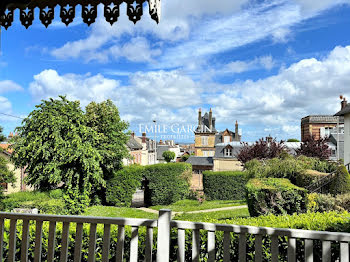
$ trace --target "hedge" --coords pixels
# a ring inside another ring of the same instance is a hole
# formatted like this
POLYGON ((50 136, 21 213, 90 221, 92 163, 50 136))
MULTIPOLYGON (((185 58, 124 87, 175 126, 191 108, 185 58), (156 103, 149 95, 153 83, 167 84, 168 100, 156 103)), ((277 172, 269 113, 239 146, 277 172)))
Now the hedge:
POLYGON ((342 165, 338 167, 335 178, 334 179, 331 183, 330 186, 330 193, 333 195, 341 194, 350 193, 350 176, 345 166, 343 165, 342 165))
POLYGON ((192 166, 187 163, 169 163, 165 164, 160 164, 145 166, 144 168, 143 175, 146 180, 145 191, 145 203, 150 206, 159 205, 168 205, 174 203, 187 197, 189 193, 191 174, 192 176, 192 166))
POLYGON ((143 174, 143 167, 136 165, 133 166, 125 167, 121 170, 115 172, 113 178, 107 181, 106 198, 107 204, 116 206, 121 207, 130 207, 132 202, 132 197, 135 192, 137 188, 141 187, 141 183, 143 174))
POLYGON ((203 172, 203 187, 205 195, 209 200, 240 200, 245 198, 245 186, 248 180, 246 172, 235 171, 219 172, 207 171, 203 172))
POLYGON ((246 186, 247 192, 247 200, 249 212, 251 216, 257 216, 269 214, 292 214, 296 212, 302 212, 306 211, 306 189, 298 187, 294 185, 287 179, 269 178, 263 179, 250 179, 246 186))
MULTIPOLYGON (((307 187, 307 186, 328 175, 327 173, 323 173, 318 171, 307 169, 309 170, 306 170, 297 175, 296 179, 295 184, 300 187, 307 187)), ((328 188, 326 191, 328 192, 328 188)))
MULTIPOLYGON (((272 215, 254 218, 238 218, 231 220, 225 220, 226 224, 244 225, 268 227, 301 229, 312 230, 327 231, 348 232, 350 221, 350 214, 346 212, 330 212, 328 213, 306 213, 308 214, 278 216, 272 215)), ((87 262, 89 243, 89 225, 84 223, 83 232, 82 257, 80 261, 87 262)), ((140 227, 138 241, 138 260, 143 262, 145 250, 145 239, 146 231, 145 227, 140 227)), ((103 225, 97 225, 97 240, 95 252, 96 257, 96 261, 100 261, 102 256, 103 234, 103 225)), ((207 232, 201 229, 200 234, 200 261, 207 261, 208 252, 207 249, 207 232)), ((73 261, 75 242, 76 226, 73 222, 70 227, 68 255, 68 261, 73 261)), ((222 261, 223 257, 223 232, 216 232, 215 242, 216 252, 216 257, 215 261, 222 261)), ((115 261, 118 227, 113 225, 111 229, 110 261, 115 261)), ((238 234, 231 233, 230 255, 231 255, 230 261, 238 261, 238 234)), ((35 223, 31 221, 29 233, 29 261, 33 261, 35 241, 35 223)), ((170 261, 177 261, 177 230, 172 228, 171 235, 170 261)), ((60 250, 62 231, 62 223, 58 223, 56 229, 56 241, 54 261, 60 261, 60 250)), ((246 244, 248 261, 254 261, 255 251, 255 237, 248 234, 246 244)), ((44 222, 43 227, 42 256, 42 261, 47 260, 48 240, 48 222, 44 222)), ((130 250, 131 228, 126 225, 125 230, 124 260, 129 262, 130 256, 130 250)), ((191 253, 192 235, 190 230, 186 230, 185 247, 185 261, 192 261, 191 253)), ((22 221, 19 220, 17 224, 16 251, 17 251, 15 260, 20 262, 20 252, 22 236, 22 221)), ((287 237, 279 237, 279 261, 287 261, 286 257, 287 253, 287 237)), ((270 249, 271 241, 269 237, 263 236, 263 261, 268 261, 272 258, 270 249)), ((4 251, 4 260, 8 261, 9 220, 5 220, 4 251)), ((303 246, 303 242, 297 239, 297 261, 305 261, 303 246)), ((321 261, 321 245, 320 241, 314 241, 315 246, 314 251, 314 257, 315 261, 321 261)), ((332 243, 332 261, 336 261, 339 257, 339 243, 332 243)), ((153 232, 153 257, 156 257, 157 237, 157 228, 153 232)), ((206 222, 217 223, 223 223, 223 221, 209 220, 206 222)))
POLYGON ((56 214, 61 215, 68 214, 63 199, 63 192, 59 189, 45 192, 35 191, 27 191, 14 193, 7 195, 3 201, 4 209, 3 211, 11 212, 13 209, 18 208, 30 209, 37 208, 40 213, 49 214, 56 214))

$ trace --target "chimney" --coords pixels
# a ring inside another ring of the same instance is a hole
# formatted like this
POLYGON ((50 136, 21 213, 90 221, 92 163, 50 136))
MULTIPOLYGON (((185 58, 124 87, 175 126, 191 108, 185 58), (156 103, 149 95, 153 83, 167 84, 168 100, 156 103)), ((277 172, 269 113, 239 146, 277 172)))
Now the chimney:
POLYGON ((163 141, 161 139, 159 142, 159 145, 163 145, 163 141))
POLYGON ((142 133, 142 143, 146 143, 146 133, 142 133))
POLYGON ((239 141, 239 131, 238 126, 238 122, 236 119, 235 128, 235 141, 239 141))
POLYGON ((209 116, 209 128, 212 133, 213 128, 212 115, 212 110, 210 107, 209 116))
POLYGON ((347 102, 346 98, 341 96, 341 97, 343 100, 341 102, 341 110, 345 108, 347 106, 347 102))
POLYGON ((201 108, 199 108, 198 117, 198 126, 201 127, 202 123, 201 108))
POLYGON ((135 136, 135 133, 133 132, 132 131, 131 135, 134 139, 135 136))
POLYGON ((266 140, 269 144, 270 143, 274 140, 273 139, 270 134, 267 138, 266 136, 266 140))

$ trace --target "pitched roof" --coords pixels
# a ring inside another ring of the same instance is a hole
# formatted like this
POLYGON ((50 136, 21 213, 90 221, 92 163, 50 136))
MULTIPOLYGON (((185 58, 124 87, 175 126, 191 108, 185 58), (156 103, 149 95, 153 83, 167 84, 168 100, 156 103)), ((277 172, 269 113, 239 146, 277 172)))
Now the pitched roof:
POLYGON ((14 150, 9 148, 10 144, 6 143, 0 143, 0 153, 3 149, 3 152, 8 154, 12 154, 13 151, 14 150))
POLYGON ((169 151, 170 146, 168 145, 158 145, 157 148, 157 159, 160 160, 164 160, 163 154, 165 151, 169 151))
MULTIPOLYGON (((304 123, 337 123, 338 119, 336 116, 328 115, 310 115, 301 119, 301 122, 304 123)), ((339 123, 344 123, 344 119, 342 118, 338 120, 341 122, 339 123)))
POLYGON ((202 157, 194 156, 190 156, 186 162, 187 163, 191 164, 195 166, 213 166, 213 157, 202 157))
POLYGON ((142 148, 142 146, 134 137, 130 136, 129 139, 128 143, 127 141, 127 146, 128 146, 130 150, 141 150, 142 148))
POLYGON ((341 110, 337 113, 336 112, 335 116, 344 116, 345 114, 349 114, 350 112, 350 104, 346 104, 348 105, 346 106, 341 110))

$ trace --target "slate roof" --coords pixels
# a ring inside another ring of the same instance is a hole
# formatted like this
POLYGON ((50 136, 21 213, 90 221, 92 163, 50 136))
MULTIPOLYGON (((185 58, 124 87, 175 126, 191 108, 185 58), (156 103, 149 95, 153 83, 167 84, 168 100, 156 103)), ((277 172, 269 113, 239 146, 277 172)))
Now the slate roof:
MULTIPOLYGON (((303 123, 337 123, 338 119, 336 116, 328 115, 310 115, 305 117, 300 121, 303 123)), ((344 118, 340 118, 339 121, 340 123, 344 123, 344 118)))
POLYGON ((347 104, 347 106, 345 106, 342 110, 335 114, 335 116, 344 116, 345 114, 349 114, 350 112, 350 104, 347 104))
POLYGON ((129 140, 127 143, 128 148, 131 150, 140 150, 142 149, 142 145, 133 137, 131 136, 130 135, 129 140))
MULTIPOLYGON (((201 122, 203 126, 205 126, 205 127, 203 127, 198 126, 195 132, 203 133, 203 129, 204 131, 205 129, 206 126, 208 129, 210 128, 209 119, 209 114, 206 112, 201 118, 201 122)), ((212 133, 216 133, 217 131, 215 127, 215 117, 212 117, 212 133)), ((206 133, 205 131, 204 133, 206 133)))
POLYGON ((206 157, 190 156, 186 162, 187 163, 192 164, 194 166, 213 166, 213 157, 206 157))

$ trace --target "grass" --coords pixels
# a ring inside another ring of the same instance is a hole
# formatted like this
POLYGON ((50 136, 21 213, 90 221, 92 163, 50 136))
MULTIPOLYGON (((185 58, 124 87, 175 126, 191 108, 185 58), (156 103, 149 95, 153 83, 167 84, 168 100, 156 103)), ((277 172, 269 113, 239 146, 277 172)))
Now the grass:
POLYGON ((185 213, 174 216, 174 220, 194 221, 197 222, 209 222, 214 219, 215 220, 224 220, 236 218, 245 218, 249 217, 249 215, 248 208, 242 208, 238 209, 228 210, 203 213, 185 213))
POLYGON ((223 200, 205 201, 201 204, 196 200, 181 200, 173 204, 166 206, 160 206, 162 205, 154 206, 150 207, 150 208, 155 210, 166 209, 171 209, 172 211, 179 212, 187 212, 200 210, 213 209, 218 208, 235 206, 244 205, 246 204, 245 200, 223 200))
POLYGON ((149 213, 136 208, 121 208, 109 206, 94 206, 87 208, 87 209, 83 215, 85 216, 110 217, 117 217, 134 218, 155 219, 157 219, 157 214, 149 213))

